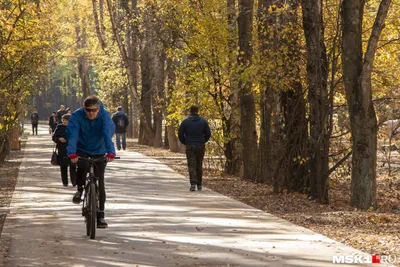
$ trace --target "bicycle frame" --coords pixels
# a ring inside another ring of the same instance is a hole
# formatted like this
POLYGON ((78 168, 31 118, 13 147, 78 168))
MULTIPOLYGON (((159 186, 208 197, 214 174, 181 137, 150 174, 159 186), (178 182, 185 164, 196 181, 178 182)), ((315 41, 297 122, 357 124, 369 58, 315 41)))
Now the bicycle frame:
POLYGON ((98 179, 95 174, 94 169, 95 163, 101 161, 105 161, 105 157, 99 158, 94 158, 88 157, 90 158, 79 158, 82 160, 86 160, 89 165, 89 172, 86 178, 85 192, 82 204, 82 215, 85 216, 86 230, 87 235, 92 239, 94 239, 96 233, 97 213, 99 206, 98 199, 98 187, 97 183, 98 179))

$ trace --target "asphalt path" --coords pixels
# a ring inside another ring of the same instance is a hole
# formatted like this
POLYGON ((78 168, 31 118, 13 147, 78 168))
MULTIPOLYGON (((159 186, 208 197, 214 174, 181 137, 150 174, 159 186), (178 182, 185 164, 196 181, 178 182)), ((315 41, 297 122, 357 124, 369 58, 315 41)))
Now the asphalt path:
MULTIPOLYGON (((62 186, 59 169, 49 163, 53 144, 46 126, 39 126, 39 136, 29 136, 20 170, 17 184, 10 207, 3 211, 8 213, 0 241, 8 246, 8 253, 2 255, 2 266, 97 266, 246 266, 368 266, 368 264, 341 264, 333 262, 334 257, 347 257, 347 263, 358 256, 363 261, 368 255, 313 232, 214 192, 206 188, 201 192, 190 192, 188 180, 158 161, 132 151, 123 151, 117 155, 122 158, 107 165, 106 173, 106 185, 107 191, 106 218, 110 228, 97 230, 96 239, 92 240, 87 237, 80 205, 72 204, 72 197, 75 190, 71 185, 67 188, 62 186)), ((386 266, 382 265, 371 264, 371 266, 386 266)))

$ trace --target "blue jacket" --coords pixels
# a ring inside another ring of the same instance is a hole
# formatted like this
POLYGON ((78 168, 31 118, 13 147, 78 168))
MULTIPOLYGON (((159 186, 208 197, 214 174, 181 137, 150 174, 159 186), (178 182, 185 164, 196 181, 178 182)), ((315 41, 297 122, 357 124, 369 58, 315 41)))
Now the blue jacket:
POLYGON ((181 124, 178 130, 178 136, 181 143, 186 145, 189 144, 204 144, 210 139, 211 133, 209 126, 206 120, 197 114, 192 114, 186 118, 181 124))
POLYGON ((115 126, 112 120, 109 112, 105 110, 102 102, 100 105, 100 110, 97 116, 94 120, 90 121, 87 117, 83 108, 81 108, 72 113, 66 131, 68 143, 67 150, 67 155, 73 154, 79 151, 81 151, 91 155, 99 155, 109 153, 116 154, 114 144, 111 139, 115 131, 115 126))

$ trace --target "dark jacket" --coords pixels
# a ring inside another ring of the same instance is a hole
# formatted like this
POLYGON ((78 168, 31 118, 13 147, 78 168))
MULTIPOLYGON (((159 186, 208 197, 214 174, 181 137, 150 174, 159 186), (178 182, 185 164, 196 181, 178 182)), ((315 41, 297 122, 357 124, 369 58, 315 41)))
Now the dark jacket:
POLYGON ((57 122, 57 116, 54 117, 52 114, 49 118, 49 125, 52 130, 53 131, 54 131, 58 123, 57 122))
POLYGON ((66 134, 66 127, 65 125, 61 123, 62 124, 58 124, 55 130, 52 135, 52 140, 57 144, 56 146, 58 150, 58 157, 57 159, 60 166, 64 166, 68 165, 69 161, 66 151, 68 142, 64 143, 63 143, 58 139, 62 138, 67 139, 66 134))
POLYGON ((127 115, 123 111, 119 111, 115 113, 114 113, 112 117, 112 119, 116 127, 116 133, 126 133, 127 126, 129 125, 129 121, 127 115))
POLYGON ((31 117, 31 123, 34 124, 38 124, 39 120, 39 114, 36 112, 34 112, 32 113, 30 119, 31 117))
POLYGON ((86 115, 84 108, 80 108, 73 112, 71 116, 66 130, 68 142, 67 153, 68 155, 76 153, 78 151, 84 152, 90 155, 99 155, 109 153, 116 154, 114 144, 111 139, 115 131, 115 126, 108 111, 104 109, 102 102, 100 105, 100 110, 95 119, 89 120, 86 115))
POLYGON ((206 120, 197 114, 192 114, 186 118, 181 124, 178 131, 178 136, 181 143, 186 145, 189 144, 204 144, 208 141, 211 136, 211 132, 208 124, 206 120))
POLYGON ((66 110, 61 110, 61 109, 57 111, 57 119, 59 123, 62 123, 62 116, 68 113, 67 112, 66 110))

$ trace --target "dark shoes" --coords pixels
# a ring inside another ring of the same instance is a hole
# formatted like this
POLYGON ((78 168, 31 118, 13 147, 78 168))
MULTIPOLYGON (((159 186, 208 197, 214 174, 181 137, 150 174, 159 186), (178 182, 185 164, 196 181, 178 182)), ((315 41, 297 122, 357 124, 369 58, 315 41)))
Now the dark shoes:
MULTIPOLYGON (((190 187, 190 191, 195 191, 196 189, 196 184, 192 184, 190 187)), ((197 189, 198 191, 202 191, 202 185, 197 185, 197 189)))
POLYGON ((78 188, 78 189, 74 195, 72 201, 74 204, 78 204, 82 201, 81 200, 83 189, 78 188))
POLYGON ((97 216, 97 228, 100 228, 104 229, 108 227, 108 225, 104 218, 104 211, 98 211, 97 216))
POLYGON ((97 228, 101 228, 104 229, 108 227, 108 225, 104 218, 99 218, 97 221, 97 228))

